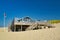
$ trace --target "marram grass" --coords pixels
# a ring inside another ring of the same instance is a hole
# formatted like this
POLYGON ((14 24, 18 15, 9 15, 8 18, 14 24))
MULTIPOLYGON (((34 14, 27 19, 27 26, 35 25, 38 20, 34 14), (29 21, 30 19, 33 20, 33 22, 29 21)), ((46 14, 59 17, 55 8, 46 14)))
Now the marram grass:
POLYGON ((60 23, 60 20, 49 20, 48 22, 52 24, 60 23))

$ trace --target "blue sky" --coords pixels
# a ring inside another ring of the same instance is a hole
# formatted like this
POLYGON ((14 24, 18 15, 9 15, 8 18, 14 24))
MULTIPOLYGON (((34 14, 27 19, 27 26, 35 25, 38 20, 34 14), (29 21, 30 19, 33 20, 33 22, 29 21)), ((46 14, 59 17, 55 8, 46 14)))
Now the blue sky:
POLYGON ((19 18, 27 16, 29 16, 34 19, 46 20, 50 20, 54 19, 52 20, 57 19, 59 20, 60 18, 60 0, 0 0, 0 26, 3 26, 3 22, 4 12, 6 12, 6 27, 9 23, 10 22, 12 21, 14 17, 19 17, 19 18))

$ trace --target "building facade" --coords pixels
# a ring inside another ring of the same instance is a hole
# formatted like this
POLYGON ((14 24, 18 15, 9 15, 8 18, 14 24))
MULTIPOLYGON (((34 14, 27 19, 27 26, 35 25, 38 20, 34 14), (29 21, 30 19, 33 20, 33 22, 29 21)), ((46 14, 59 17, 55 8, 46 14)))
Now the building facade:
POLYGON ((33 30, 40 29, 49 28, 53 28, 53 26, 46 21, 34 20, 32 18, 28 17, 23 17, 25 18, 14 18, 11 24, 8 28, 9 30, 8 31, 18 32, 21 31, 33 30))

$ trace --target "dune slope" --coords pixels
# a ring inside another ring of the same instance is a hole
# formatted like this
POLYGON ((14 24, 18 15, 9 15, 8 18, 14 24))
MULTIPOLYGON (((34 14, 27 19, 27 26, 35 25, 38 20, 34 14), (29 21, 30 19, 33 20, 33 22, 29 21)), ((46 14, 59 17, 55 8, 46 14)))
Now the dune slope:
POLYGON ((56 24, 54 24, 55 28, 45 29, 34 30, 21 32, 0 32, 0 40, 60 40, 60 23, 56 24))

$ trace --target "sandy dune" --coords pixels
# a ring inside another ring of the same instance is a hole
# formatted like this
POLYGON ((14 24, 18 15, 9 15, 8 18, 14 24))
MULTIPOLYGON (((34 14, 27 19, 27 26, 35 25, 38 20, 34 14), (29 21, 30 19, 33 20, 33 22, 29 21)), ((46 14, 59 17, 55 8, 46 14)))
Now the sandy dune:
POLYGON ((56 28, 44 29, 35 30, 31 31, 33 30, 29 31, 19 32, 0 32, 0 40, 60 40, 60 23, 56 24, 53 25, 57 27, 56 28))

